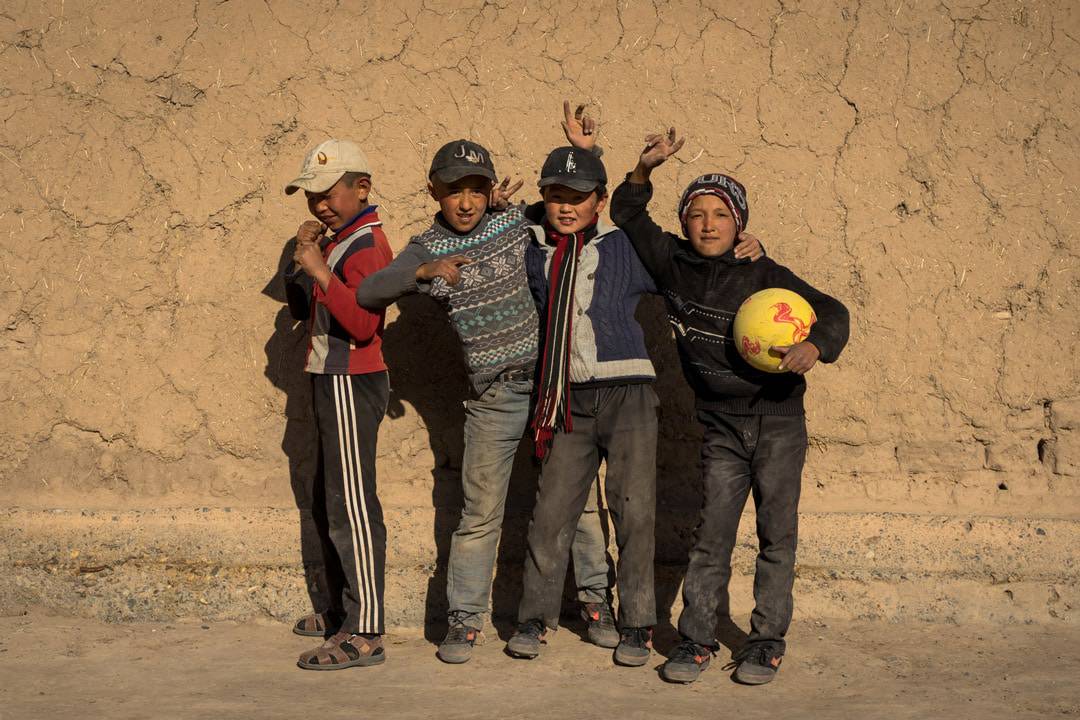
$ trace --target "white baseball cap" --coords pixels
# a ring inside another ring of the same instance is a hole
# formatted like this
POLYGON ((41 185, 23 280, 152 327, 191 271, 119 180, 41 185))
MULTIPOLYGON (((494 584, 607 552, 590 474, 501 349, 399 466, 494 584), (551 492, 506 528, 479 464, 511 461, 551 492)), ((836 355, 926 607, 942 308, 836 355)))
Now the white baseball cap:
POLYGON ((329 190, 346 172, 355 172, 370 175, 371 171, 366 156, 357 144, 346 140, 330 139, 318 145, 306 156, 299 175, 285 187, 285 194, 292 194, 300 189, 315 193, 321 193, 329 190))

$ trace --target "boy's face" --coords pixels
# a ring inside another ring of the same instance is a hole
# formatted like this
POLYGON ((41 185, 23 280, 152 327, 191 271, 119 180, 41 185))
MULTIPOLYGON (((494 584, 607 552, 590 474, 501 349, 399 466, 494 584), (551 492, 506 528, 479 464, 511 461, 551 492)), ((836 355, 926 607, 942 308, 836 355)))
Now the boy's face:
POLYGON ((429 194, 439 203, 442 214, 447 223, 458 233, 468 233, 477 226, 487 210, 492 184, 489 179, 478 175, 470 175, 446 184, 433 176, 428 183, 429 194))
POLYGON ((340 179, 328 190, 322 193, 305 192, 309 209, 312 215, 325 224, 332 230, 338 230, 346 223, 354 218, 368 206, 368 198, 371 188, 371 181, 369 177, 361 176, 351 185, 344 177, 340 179))
POLYGON ((705 257, 715 257, 723 254, 733 247, 736 234, 736 223, 729 209, 722 199, 715 195, 700 195, 692 201, 686 217, 686 228, 688 237, 692 246, 697 253, 705 257))
POLYGON ((551 227, 564 234, 571 234, 583 230, 590 225, 606 205, 606 197, 602 197, 596 190, 585 192, 561 185, 551 185, 542 188, 546 217, 551 227))

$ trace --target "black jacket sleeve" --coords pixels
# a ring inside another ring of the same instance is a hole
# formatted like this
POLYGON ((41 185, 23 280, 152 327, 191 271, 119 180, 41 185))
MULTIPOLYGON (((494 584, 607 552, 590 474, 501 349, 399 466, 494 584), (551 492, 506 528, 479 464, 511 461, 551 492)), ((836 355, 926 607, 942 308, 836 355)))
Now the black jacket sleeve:
POLYGON ((284 273, 284 285, 287 302, 291 317, 296 320, 303 321, 309 320, 311 316, 311 302, 314 286, 314 280, 294 263, 290 262, 284 273))
POLYGON ((827 363, 835 362, 849 339, 850 325, 849 313, 846 307, 838 300, 816 289, 782 265, 771 263, 768 274, 768 286, 785 288, 801 295, 811 306, 817 319, 811 328, 807 340, 815 345, 820 352, 820 361, 827 363))
POLYGON ((651 183, 641 184, 631 183, 628 178, 613 192, 610 212, 613 223, 619 227, 626 233, 642 263, 661 288, 668 284, 671 273, 672 256, 677 248, 677 241, 675 237, 658 226, 648 214, 647 206, 652 196, 653 189, 651 183))

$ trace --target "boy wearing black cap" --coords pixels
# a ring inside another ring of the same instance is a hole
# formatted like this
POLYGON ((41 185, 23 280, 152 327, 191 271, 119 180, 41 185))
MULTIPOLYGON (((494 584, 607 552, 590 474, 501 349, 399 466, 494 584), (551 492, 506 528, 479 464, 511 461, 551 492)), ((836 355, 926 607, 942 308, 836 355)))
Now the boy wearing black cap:
POLYGON ((849 315, 842 303, 817 290, 771 259, 751 264, 736 258, 732 250, 735 237, 743 235, 750 215, 744 187, 729 176, 717 173, 699 177, 684 191, 678 210, 686 240, 664 231, 651 220, 646 209, 652 193, 649 174, 683 145, 672 128, 667 135, 651 135, 635 169, 612 195, 612 218, 626 233, 666 299, 685 377, 695 392, 699 420, 705 427, 702 449, 704 503, 684 583, 684 608, 678 624, 683 640, 662 667, 662 677, 673 682, 693 683, 719 646, 715 638, 718 612, 726 608, 731 555, 742 510, 751 490, 755 500, 759 546, 754 585, 755 605, 748 642, 736 655, 735 681, 759 685, 773 680, 786 648, 784 637, 791 621, 798 504, 807 440, 803 403, 806 384, 803 376, 818 361, 835 362, 848 339, 849 315), (779 375, 756 371, 741 359, 731 338, 734 315, 747 296, 765 288, 787 288, 807 299, 818 317, 805 341, 778 350, 784 354, 779 375))
MULTIPOLYGON (((514 456, 527 426, 537 353, 538 320, 525 273, 525 247, 531 237, 529 223, 520 206, 509 206, 508 198, 522 183, 510 187, 508 178, 496 187, 496 174, 488 150, 475 143, 460 139, 440 148, 430 167, 428 191, 441 207, 430 228, 412 239, 386 270, 369 277, 357 291, 357 300, 366 307, 384 308, 406 294, 427 293, 445 308, 462 345, 471 386, 471 396, 466 404, 465 447, 461 472, 465 503, 459 525, 452 538, 448 569, 449 628, 437 656, 448 664, 468 662, 487 613, 499 537, 514 456)), ((609 647, 618 642, 611 613, 606 547, 598 512, 583 514, 573 539, 575 572, 592 642, 609 647)))
POLYGON ((658 399, 651 385, 656 376, 645 346, 643 330, 633 315, 641 296, 657 289, 624 233, 599 218, 606 203, 606 171, 598 156, 588 150, 596 138, 567 134, 575 146, 555 149, 544 163, 539 183, 546 215, 528 249, 528 277, 542 317, 543 345, 533 426, 536 454, 544 460, 537 501, 530 526, 518 628, 506 647, 514 657, 536 658, 548 630, 557 628, 561 582, 568 560, 568 543, 601 462, 607 462, 606 494, 619 552, 618 570, 620 640, 613 657, 619 665, 639 666, 648 661, 656 612, 653 575, 657 417, 658 399))
POLYGON ((297 664, 304 669, 330 670, 378 664, 385 660, 382 636, 384 629, 383 599, 386 532, 376 488, 375 463, 378 429, 388 401, 388 379, 381 349, 384 313, 361 308, 353 294, 363 278, 388 265, 392 255, 375 208, 368 201, 371 185, 369 163, 358 145, 345 140, 328 140, 308 153, 298 177, 286 186, 287 195, 303 189, 309 211, 318 219, 306 221, 298 227, 293 264, 285 273, 286 293, 293 318, 309 322, 310 339, 305 369, 312 377, 312 399, 319 444, 311 511, 322 541, 323 561, 314 583, 316 614, 299 620, 293 631, 306 635, 330 635, 322 645, 302 654, 297 664))

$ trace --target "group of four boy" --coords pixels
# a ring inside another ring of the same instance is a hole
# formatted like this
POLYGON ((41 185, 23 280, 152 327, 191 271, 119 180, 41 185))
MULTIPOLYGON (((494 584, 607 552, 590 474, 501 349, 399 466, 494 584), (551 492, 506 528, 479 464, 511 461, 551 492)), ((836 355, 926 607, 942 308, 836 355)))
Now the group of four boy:
POLYGON ((615 663, 637 667, 649 661, 656 610, 653 573, 658 398, 652 387, 655 377, 635 311, 642 294, 659 292, 666 300, 685 377, 695 393, 698 420, 703 424, 703 508, 684 583, 679 643, 661 669, 665 680, 688 683, 697 678, 719 646, 715 637, 740 515, 751 490, 755 499, 759 546, 750 637, 736 656, 735 680, 756 685, 772 680, 785 652, 784 637, 790 623, 801 474, 807 443, 803 406, 804 375, 817 361, 834 362, 848 339, 848 314, 844 306, 769 259, 746 229, 749 211, 744 187, 726 174, 703 175, 688 186, 677 207, 684 237, 665 232, 649 218, 650 173, 683 146, 673 131, 648 137, 637 165, 611 196, 612 226, 600 217, 608 200, 606 171, 598 153, 595 121, 564 104, 563 129, 571 145, 551 151, 539 175, 541 203, 514 206, 509 199, 521 185, 498 180, 489 151, 468 139, 449 142, 433 156, 427 188, 440 207, 432 223, 393 259, 375 207, 368 203, 372 174, 362 150, 348 141, 330 140, 313 149, 286 193, 304 190, 312 216, 297 229, 294 261, 285 278, 292 315, 311 324, 307 364, 319 442, 314 515, 324 523, 324 569, 315 582, 316 612, 298 621, 293 631, 326 639, 298 660, 302 668, 326 670, 383 663, 383 600, 386 533, 375 484, 375 445, 390 389, 380 347, 385 308, 406 294, 427 293, 444 308, 460 341, 471 387, 465 408, 462 517, 452 537, 448 569, 449 628, 436 654, 447 663, 467 662, 484 625, 514 455, 527 429, 543 466, 529 530, 518 625, 505 650, 514 657, 534 658, 559 619, 563 584, 571 554, 590 641, 613 650, 615 663), (813 306, 817 318, 806 339, 783 349, 782 374, 754 370, 740 358, 731 339, 735 311, 753 291, 777 287, 795 290, 813 306), (618 622, 612 608, 604 537, 597 512, 586 512, 601 462, 606 462, 606 502, 617 544, 618 622))

